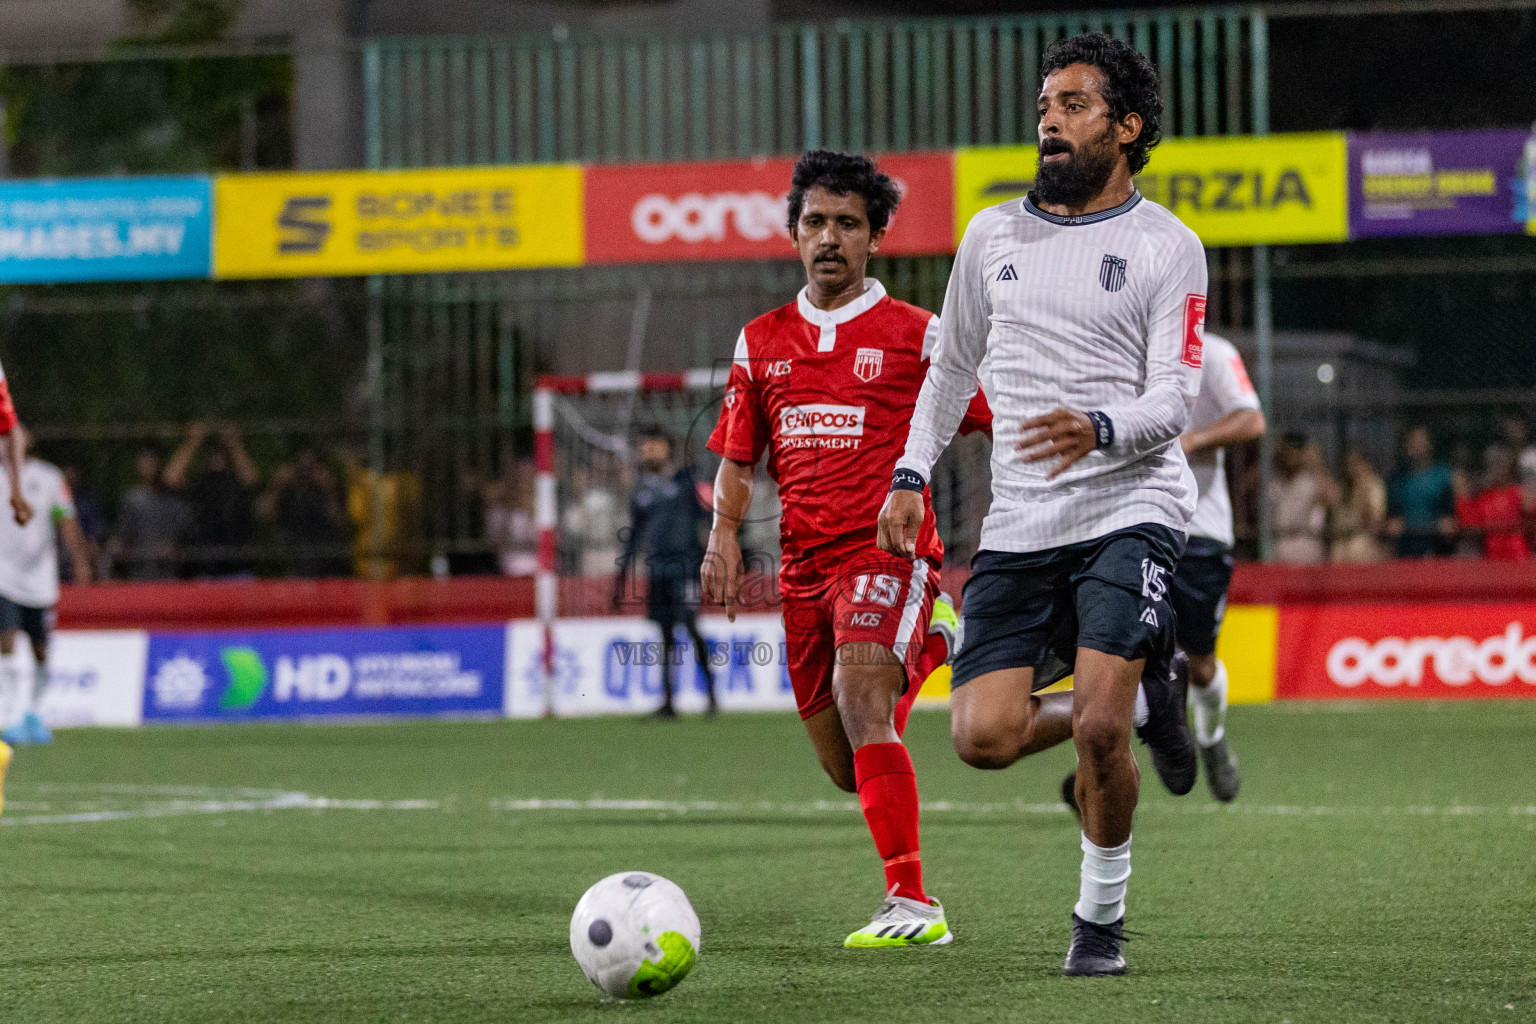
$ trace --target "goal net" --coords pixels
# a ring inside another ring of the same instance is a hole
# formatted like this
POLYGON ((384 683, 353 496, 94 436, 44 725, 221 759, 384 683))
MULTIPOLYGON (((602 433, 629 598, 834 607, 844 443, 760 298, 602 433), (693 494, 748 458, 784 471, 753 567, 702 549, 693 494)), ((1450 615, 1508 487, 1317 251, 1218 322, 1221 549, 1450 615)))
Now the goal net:
MULTIPOLYGON (((624 372, 539 377, 534 395, 539 570, 537 580, 537 613, 546 635, 545 672, 554 672, 554 627, 557 620, 643 614, 644 571, 636 571, 616 608, 615 579, 629 527, 629 508, 636 481, 639 437, 646 431, 664 431, 672 440, 674 461, 691 468, 698 485, 698 499, 706 510, 712 506, 712 486, 720 458, 705 447, 719 415, 729 369, 728 365, 674 374, 624 372)), ((938 524, 951 566, 964 566, 973 555, 990 498, 989 442, 980 435, 956 438, 933 472, 932 495, 938 524)), ((753 501, 740 538, 753 597, 751 611, 777 613, 778 532, 780 512, 776 488, 760 463, 753 489, 753 501)))

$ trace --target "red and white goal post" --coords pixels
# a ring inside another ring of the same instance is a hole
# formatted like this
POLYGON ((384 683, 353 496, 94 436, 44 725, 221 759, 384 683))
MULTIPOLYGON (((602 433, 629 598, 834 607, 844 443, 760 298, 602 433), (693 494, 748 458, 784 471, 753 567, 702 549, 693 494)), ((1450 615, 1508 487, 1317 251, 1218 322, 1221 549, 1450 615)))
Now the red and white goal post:
MULTIPOLYGON (((718 458, 705 447, 716 422, 729 371, 727 364, 680 373, 607 372, 578 376, 543 375, 536 380, 533 409, 536 471, 536 523, 539 533, 539 562, 536 583, 536 612, 544 633, 545 694, 554 699, 555 623, 561 618, 613 615, 612 586, 623 544, 635 474, 637 438, 643 431, 661 429, 673 439, 675 459, 696 469, 702 502, 709 503, 718 458)), ((777 502, 770 485, 754 502, 777 502)))

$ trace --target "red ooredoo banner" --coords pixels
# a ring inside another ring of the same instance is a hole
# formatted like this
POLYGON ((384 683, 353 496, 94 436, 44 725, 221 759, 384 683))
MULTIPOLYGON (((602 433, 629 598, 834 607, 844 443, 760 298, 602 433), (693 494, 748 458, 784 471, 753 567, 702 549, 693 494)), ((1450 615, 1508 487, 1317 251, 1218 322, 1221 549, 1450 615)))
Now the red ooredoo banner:
POLYGON ((1453 698, 1536 697, 1536 603, 1456 604, 1300 605, 1282 606, 1279 622, 1276 696, 1282 698, 1453 698))
MULTIPOLYGON (((588 167, 585 173, 586 260, 590 263, 624 263, 701 260, 793 258, 786 223, 786 201, 794 160, 787 157, 740 162, 588 167)), ((880 168, 901 183, 904 197, 881 250, 883 255, 914 255, 950 252, 953 248, 954 216, 953 153, 891 155, 878 158, 880 168)))

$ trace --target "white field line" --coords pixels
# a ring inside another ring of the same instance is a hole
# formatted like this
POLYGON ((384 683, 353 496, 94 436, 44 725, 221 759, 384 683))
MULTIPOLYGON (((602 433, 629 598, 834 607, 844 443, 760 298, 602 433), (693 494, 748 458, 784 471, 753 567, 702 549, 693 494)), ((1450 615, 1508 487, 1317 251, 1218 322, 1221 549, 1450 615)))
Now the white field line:
MULTIPOLYGON (((539 811, 597 811, 685 813, 768 813, 805 815, 832 812, 858 812, 861 806, 855 801, 756 802, 752 801, 694 801, 596 798, 583 800, 552 798, 501 798, 490 801, 493 810, 512 812, 539 811)), ((1441 816, 1506 815, 1536 816, 1536 805, 1502 807, 1461 805, 1367 806, 1327 806, 1193 803, 1187 804, 1158 802, 1137 808, 1139 813, 1232 814, 1270 816, 1441 816)), ((922 813, 1053 815, 1070 814, 1070 810, 1062 803, 983 803, 948 801, 923 802, 922 813)))
MULTIPOLYGON (((43 784, 33 788, 38 792, 143 798, 139 806, 85 808, 69 812, 0 816, 0 826, 73 824, 281 810, 417 811, 441 809, 439 800, 335 799, 294 791, 126 784, 43 784)), ((496 798, 489 801, 490 810, 504 812, 606 812, 680 814, 752 814, 807 815, 859 813, 859 804, 851 799, 788 802, 637 799, 496 798)), ((1536 804, 1501 807, 1478 805, 1329 806, 1317 805, 1183 803, 1161 801, 1140 807, 1141 813, 1313 817, 1394 817, 1536 816, 1536 804)), ((925 814, 1060 816, 1070 811, 1061 803, 930 801, 921 806, 925 814)), ((46 809, 49 804, 16 802, 12 809, 46 809)))
POLYGON ((217 791, 202 787, 146 786, 126 784, 76 785, 45 785, 36 788, 53 792, 73 792, 120 796, 162 797, 169 799, 147 800, 138 807, 91 810, 49 814, 7 815, 0 818, 0 826, 53 825, 149 819, 184 816, 284 810, 343 810, 366 811, 429 810, 441 806, 436 800, 410 800, 332 799, 296 792, 241 789, 217 791), (220 799, 212 795, 221 791, 236 798, 220 799))

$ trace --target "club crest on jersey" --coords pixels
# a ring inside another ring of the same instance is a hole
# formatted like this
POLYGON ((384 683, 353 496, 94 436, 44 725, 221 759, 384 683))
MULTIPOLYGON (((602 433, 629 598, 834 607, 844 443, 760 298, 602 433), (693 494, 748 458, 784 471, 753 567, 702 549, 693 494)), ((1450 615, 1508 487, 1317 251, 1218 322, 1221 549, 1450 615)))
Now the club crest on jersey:
POLYGON ((866 383, 871 381, 881 373, 883 358, 883 350, 876 348, 858 348, 856 354, 853 369, 854 375, 866 383))
POLYGON ((997 280, 1001 282, 1018 280, 1014 266, 1011 264, 1006 264, 999 273, 997 280))
POLYGON ((1105 254, 1101 263, 1099 274, 1099 281, 1105 290, 1113 293, 1122 289, 1126 280, 1127 260, 1117 256, 1105 254))

